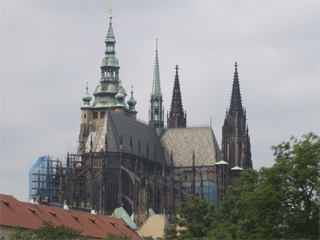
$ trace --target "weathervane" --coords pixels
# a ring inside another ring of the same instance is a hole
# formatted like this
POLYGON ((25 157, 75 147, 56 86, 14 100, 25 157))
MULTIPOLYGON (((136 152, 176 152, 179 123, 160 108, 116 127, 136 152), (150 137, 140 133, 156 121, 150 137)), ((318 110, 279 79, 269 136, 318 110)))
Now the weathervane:
POLYGON ((158 47, 158 40, 160 39, 156 38, 155 41, 156 39, 156 47, 158 47))
POLYGON ((109 13, 109 18, 112 19, 112 7, 110 7, 108 11, 109 13))

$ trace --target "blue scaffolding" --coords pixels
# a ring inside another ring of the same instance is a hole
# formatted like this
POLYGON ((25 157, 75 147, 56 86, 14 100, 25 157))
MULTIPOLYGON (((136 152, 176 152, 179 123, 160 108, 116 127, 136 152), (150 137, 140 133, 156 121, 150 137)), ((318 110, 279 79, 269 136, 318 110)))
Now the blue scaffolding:
MULTIPOLYGON (((213 202, 215 205, 215 209, 217 212, 217 187, 216 183, 209 181, 204 181, 202 182, 203 186, 203 198, 208 201, 213 202)), ((201 182, 196 182, 196 187, 195 192, 196 190, 196 195, 200 196, 201 194, 201 182)))
POLYGON ((53 181, 57 172, 57 167, 58 161, 54 160, 53 160, 48 156, 42 156, 37 159, 36 163, 32 166, 29 172, 29 199, 38 197, 36 196, 40 194, 41 194, 42 201, 45 197, 45 196, 49 196, 51 201, 52 200, 52 196, 55 195, 55 190, 53 185, 53 181))

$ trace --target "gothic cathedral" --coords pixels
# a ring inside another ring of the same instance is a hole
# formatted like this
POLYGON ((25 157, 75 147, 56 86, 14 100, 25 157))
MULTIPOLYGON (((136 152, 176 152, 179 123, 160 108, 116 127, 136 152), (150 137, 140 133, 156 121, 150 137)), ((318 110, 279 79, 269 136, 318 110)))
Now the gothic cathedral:
POLYGON ((250 139, 246 122, 246 112, 242 105, 238 75, 238 66, 236 62, 230 106, 227 111, 222 129, 222 141, 221 152, 213 130, 209 127, 187 127, 187 115, 183 108, 178 69, 178 64, 175 69, 174 85, 170 110, 167 114, 167 123, 165 127, 163 100, 160 83, 158 45, 156 45, 153 81, 151 92, 148 125, 137 121, 136 101, 133 95, 133 87, 131 87, 130 99, 126 101, 127 94, 119 75, 120 66, 115 55, 116 42, 112 24, 112 15, 110 15, 109 29, 105 41, 106 48, 104 57, 102 61, 100 82, 93 92, 93 104, 87 85, 81 109, 81 120, 78 154, 68 154, 66 171, 61 171, 59 190, 59 199, 61 203, 65 201, 75 206, 93 209, 100 214, 107 215, 112 213, 116 207, 123 206, 139 227, 147 219, 150 209, 157 213, 164 213, 170 216, 178 213, 181 202, 189 200, 190 194, 194 194, 214 203, 218 206, 226 192, 226 188, 230 185, 237 186, 238 181, 241 171, 252 166, 250 144, 250 139))

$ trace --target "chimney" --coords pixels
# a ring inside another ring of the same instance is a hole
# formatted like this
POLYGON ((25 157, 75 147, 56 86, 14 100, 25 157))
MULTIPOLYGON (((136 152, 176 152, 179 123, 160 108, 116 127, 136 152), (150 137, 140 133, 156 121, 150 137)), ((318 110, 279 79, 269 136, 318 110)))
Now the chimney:
POLYGON ((96 217, 97 213, 96 210, 92 209, 91 212, 92 215, 93 213, 96 217))
POLYGON ((44 202, 45 201, 49 206, 50 204, 50 197, 51 196, 47 195, 46 194, 44 202))
POLYGON ((41 203, 42 195, 41 194, 37 194, 36 201, 36 203, 40 205, 41 203))
POLYGON ((35 205, 35 198, 31 198, 30 201, 31 204, 35 205))
POLYGON ((64 200, 63 203, 63 209, 68 210, 69 210, 69 207, 66 200, 64 200))

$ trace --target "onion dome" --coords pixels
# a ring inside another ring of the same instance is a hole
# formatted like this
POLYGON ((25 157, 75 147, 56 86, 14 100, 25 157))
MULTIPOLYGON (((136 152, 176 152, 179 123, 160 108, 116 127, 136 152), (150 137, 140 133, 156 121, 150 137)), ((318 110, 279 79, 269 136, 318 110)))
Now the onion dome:
POLYGON ((135 106, 137 102, 134 98, 133 95, 133 86, 131 86, 131 97, 127 102, 128 106, 129 104, 129 109, 135 111, 135 106))
POLYGON ((115 97, 118 103, 116 104, 122 106, 123 106, 123 100, 124 100, 126 95, 125 95, 126 93, 122 86, 121 85, 121 79, 120 82, 119 87, 119 91, 115 96, 115 97))
POLYGON ((93 98, 89 95, 88 90, 88 81, 86 81, 87 85, 86 88, 86 92, 82 98, 82 99, 84 102, 83 106, 82 107, 82 108, 86 108, 90 107, 90 102, 92 99, 93 98))

